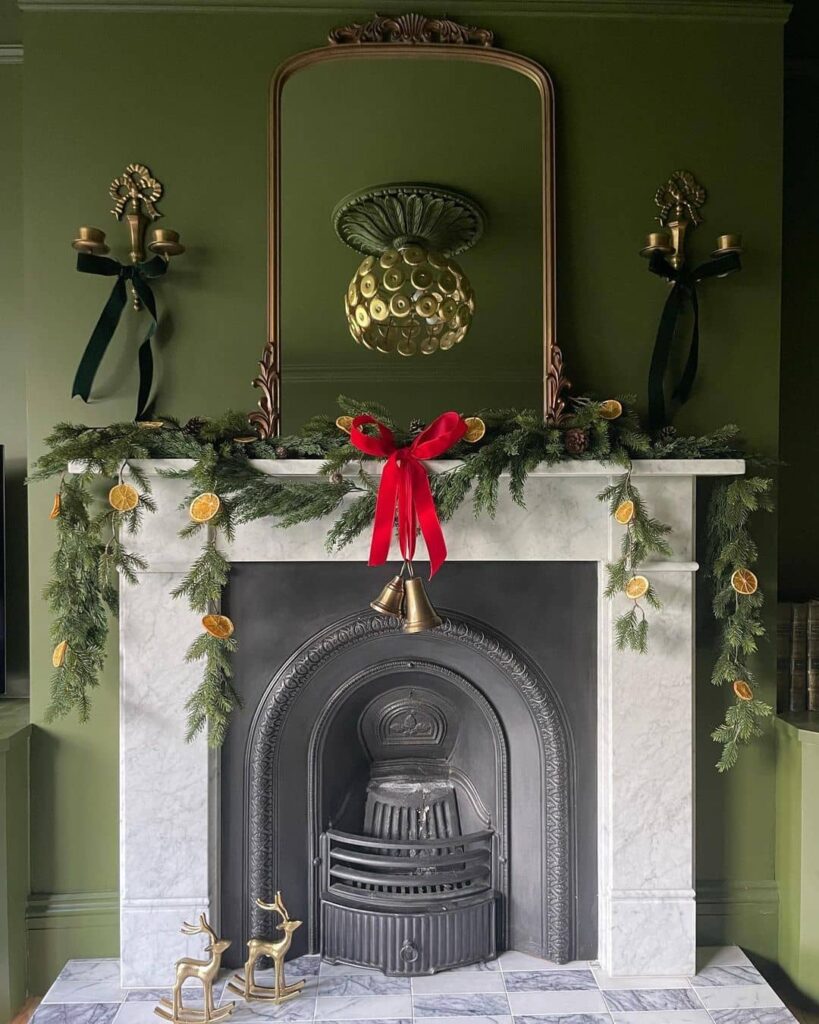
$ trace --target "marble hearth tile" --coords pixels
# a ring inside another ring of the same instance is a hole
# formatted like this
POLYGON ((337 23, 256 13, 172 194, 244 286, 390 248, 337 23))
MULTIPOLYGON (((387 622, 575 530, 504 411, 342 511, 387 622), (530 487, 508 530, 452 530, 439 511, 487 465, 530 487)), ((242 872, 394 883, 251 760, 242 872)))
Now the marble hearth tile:
POLYGON ((483 961, 472 964, 458 967, 447 973, 458 973, 482 971, 499 972, 501 969, 499 958, 494 960, 483 961))
POLYGON ((388 977, 380 973, 366 975, 339 975, 319 978, 318 996, 396 995, 405 994, 411 992, 410 979, 404 978, 388 977))
POLYGON ((664 1010, 621 1012, 612 1012, 611 1017, 614 1024, 711 1024, 711 1020, 706 1010, 691 1010, 672 1011, 664 1010))
POLYGON ((717 966, 747 966, 752 963, 739 946, 704 946, 697 949, 696 962, 697 970, 701 971, 708 967, 717 966))
POLYGON ((760 985, 716 986, 697 989, 697 994, 703 1005, 710 1011, 716 1010, 749 1008, 749 1009, 782 1007, 781 1000, 768 985, 764 983, 760 985))
POLYGON ((237 1005, 228 1019, 236 1024, 265 1024, 265 1022, 281 1022, 287 1024, 291 1022, 312 1021, 315 1014, 316 1000, 315 993, 303 993, 298 997, 280 1005, 271 1002, 261 1001, 246 1002, 234 993, 227 991, 220 1002, 222 1006, 233 1000, 237 1005))
MULTIPOLYGON (((370 1018, 371 1019, 359 1020, 351 1020, 344 1023, 346 1024, 413 1024, 412 1018, 380 1018, 376 1019, 370 1018)), ((329 1021, 324 1024, 335 1024, 335 1022, 329 1021)))
POLYGON ((32 1024, 89 1024, 111 1024, 120 1008, 120 1003, 87 1003, 83 1004, 71 1003, 65 1004, 51 1003, 40 1005, 32 1019, 32 1024))
POLYGON ((313 976, 318 975, 321 965, 321 957, 317 955, 303 955, 290 960, 286 961, 285 968, 286 978, 302 976, 313 976))
POLYGON ((700 971, 692 980, 692 985, 696 988, 705 987, 735 985, 761 985, 766 983, 757 970, 751 965, 738 965, 736 966, 709 966, 700 971))
POLYGON ((143 1001, 134 1001, 121 1004, 113 1024, 158 1024, 160 1019, 154 1012, 155 1002, 143 1001))
POLYGON ((690 988, 690 979, 682 976, 670 976, 666 977, 652 976, 625 976, 619 975, 613 977, 598 967, 593 967, 592 972, 600 988, 614 990, 621 989, 665 989, 690 988))
POLYGON ((554 970, 546 971, 504 972, 504 980, 508 992, 514 992, 593 989, 597 989, 597 983, 593 974, 590 970, 579 970, 567 971, 554 970))
POLYGON ((551 961, 539 958, 531 954, 510 950, 501 954, 497 962, 504 972, 515 971, 528 971, 535 970, 540 971, 557 970, 561 971, 570 970, 585 970, 589 968, 589 961, 573 961, 563 964, 558 964, 551 961))
POLYGON ((413 1017, 411 992, 405 994, 380 996, 376 995, 356 996, 320 996, 316 1004, 315 1019, 332 1020, 386 1019, 413 1017))
POLYGON ((471 1016, 456 1016, 435 1018, 435 1024, 513 1024, 513 1018, 510 1016, 499 1015, 485 1016, 473 1015, 471 1016))
POLYGON ((610 1011, 643 1011, 656 1010, 661 1011, 695 1009, 703 1008, 695 994, 689 989, 632 989, 630 990, 605 990, 603 996, 610 1011))
POLYGON ((415 995, 438 993, 461 993, 504 992, 504 981, 500 971, 480 971, 454 970, 440 973, 432 976, 416 977, 412 978, 412 990, 415 995))
POLYGON ((785 1007, 763 1009, 735 1009, 713 1010, 710 1015, 715 1024, 797 1024, 796 1019, 785 1007))
POLYGON ((519 1016, 514 1018, 514 1024, 611 1024, 610 1014, 585 1013, 555 1014, 533 1016, 519 1016))
POLYGON ((413 1000, 415 1018, 470 1016, 491 1016, 500 1015, 504 1016, 509 1014, 509 1004, 505 994, 488 993, 423 995, 415 996, 413 1000))
POLYGON ((563 1013, 592 1013, 606 1011, 607 1008, 602 993, 598 990, 585 989, 541 992, 509 992, 508 997, 514 1017, 552 1015, 563 1013))
POLYGON ((126 993, 120 986, 119 961, 115 959, 69 960, 43 999, 43 1003, 116 1003, 124 1000, 126 993))
POLYGON ((375 969, 341 963, 332 963, 321 959, 319 974, 322 979, 335 976, 370 975, 382 976, 382 972, 375 969))
MULTIPOLYGON (((125 1002, 158 1002, 161 998, 172 999, 172 988, 136 988, 126 990, 125 1002)), ((204 999, 202 985, 195 981, 188 981, 183 984, 183 1001, 185 1005, 196 1006, 202 1006, 204 999)), ((214 1002, 218 1004, 223 994, 228 978, 227 975, 213 983, 214 1002)))

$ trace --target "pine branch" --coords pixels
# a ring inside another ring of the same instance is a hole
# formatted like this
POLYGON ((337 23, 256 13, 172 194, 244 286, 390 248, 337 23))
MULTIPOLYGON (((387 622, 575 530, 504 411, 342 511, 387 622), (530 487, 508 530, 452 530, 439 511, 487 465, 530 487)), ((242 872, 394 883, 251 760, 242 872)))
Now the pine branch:
POLYGON ((215 542, 211 539, 206 542, 202 552, 178 586, 171 592, 174 598, 185 597, 193 611, 204 614, 219 603, 223 589, 227 583, 230 569, 230 565, 216 547, 215 542))

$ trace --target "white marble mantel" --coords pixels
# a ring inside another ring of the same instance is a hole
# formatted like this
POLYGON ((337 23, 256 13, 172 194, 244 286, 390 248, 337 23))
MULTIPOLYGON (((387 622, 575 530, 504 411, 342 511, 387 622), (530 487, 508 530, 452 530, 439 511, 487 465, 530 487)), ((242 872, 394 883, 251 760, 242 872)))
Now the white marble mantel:
MULTIPOLYGON (((598 818, 599 960, 611 975, 692 975, 695 969, 694 816, 693 768, 695 478, 743 473, 742 460, 647 460, 634 463, 633 476, 652 513, 671 526, 672 556, 646 567, 665 608, 652 616, 650 651, 644 656, 615 650, 610 628, 621 602, 603 599, 604 563, 617 555, 622 533, 596 495, 623 470, 593 461, 574 461, 535 470, 526 485, 526 509, 518 508, 502 486, 496 519, 475 519, 467 502, 445 527, 450 560, 595 561, 600 567, 598 609, 598 818)), ((199 618, 169 594, 199 552, 202 538, 183 540, 177 534, 188 518, 181 506, 189 483, 157 475, 160 469, 187 465, 181 460, 139 463, 151 476, 159 514, 147 516, 133 547, 149 562, 138 587, 122 586, 120 627, 120 860, 122 985, 126 987, 167 986, 172 980, 172 962, 199 947, 179 933, 181 921, 204 911, 219 918, 219 758, 202 740, 184 744, 184 701, 198 681, 199 667, 184 664, 185 649, 200 630, 199 618)), ((324 544, 329 522, 318 521, 282 530, 262 521, 240 526, 232 544, 218 541, 230 561, 367 560, 367 536, 341 551, 328 556, 324 544)), ((318 475, 317 459, 255 462, 264 473, 302 479, 318 475)), ((438 471, 454 463, 440 460, 429 465, 438 471)))

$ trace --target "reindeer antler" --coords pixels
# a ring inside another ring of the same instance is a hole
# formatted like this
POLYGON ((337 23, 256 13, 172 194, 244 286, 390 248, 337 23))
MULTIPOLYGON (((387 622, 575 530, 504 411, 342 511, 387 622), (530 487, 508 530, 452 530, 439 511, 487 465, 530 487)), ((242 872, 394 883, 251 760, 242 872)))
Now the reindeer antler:
POLYGON ((201 913, 198 925, 194 925, 187 922, 183 922, 182 933, 188 935, 205 934, 208 936, 211 943, 216 941, 217 937, 215 932, 210 925, 205 914, 201 913))
POLYGON ((277 912, 281 917, 283 923, 290 921, 289 913, 283 903, 282 898, 281 891, 277 891, 274 902, 271 904, 265 902, 257 898, 255 902, 260 908, 268 911, 277 912))

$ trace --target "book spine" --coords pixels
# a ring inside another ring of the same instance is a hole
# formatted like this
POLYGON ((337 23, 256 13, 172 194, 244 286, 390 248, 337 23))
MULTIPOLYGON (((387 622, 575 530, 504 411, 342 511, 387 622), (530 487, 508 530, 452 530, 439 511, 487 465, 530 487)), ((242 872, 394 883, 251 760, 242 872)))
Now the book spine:
POLYGON ((788 711, 790 706, 789 692, 790 686, 790 662, 792 621, 793 607, 791 603, 780 603, 777 607, 776 658, 777 704, 780 712, 788 711))
POLYGON ((793 608, 792 628, 791 635, 792 640, 790 670, 789 710, 793 712, 801 712, 806 710, 807 704, 807 614, 808 608, 806 604, 796 604, 793 608))
POLYGON ((819 711, 819 600, 811 600, 808 605, 807 622, 807 640, 806 649, 807 671, 807 710, 812 711, 819 711))

